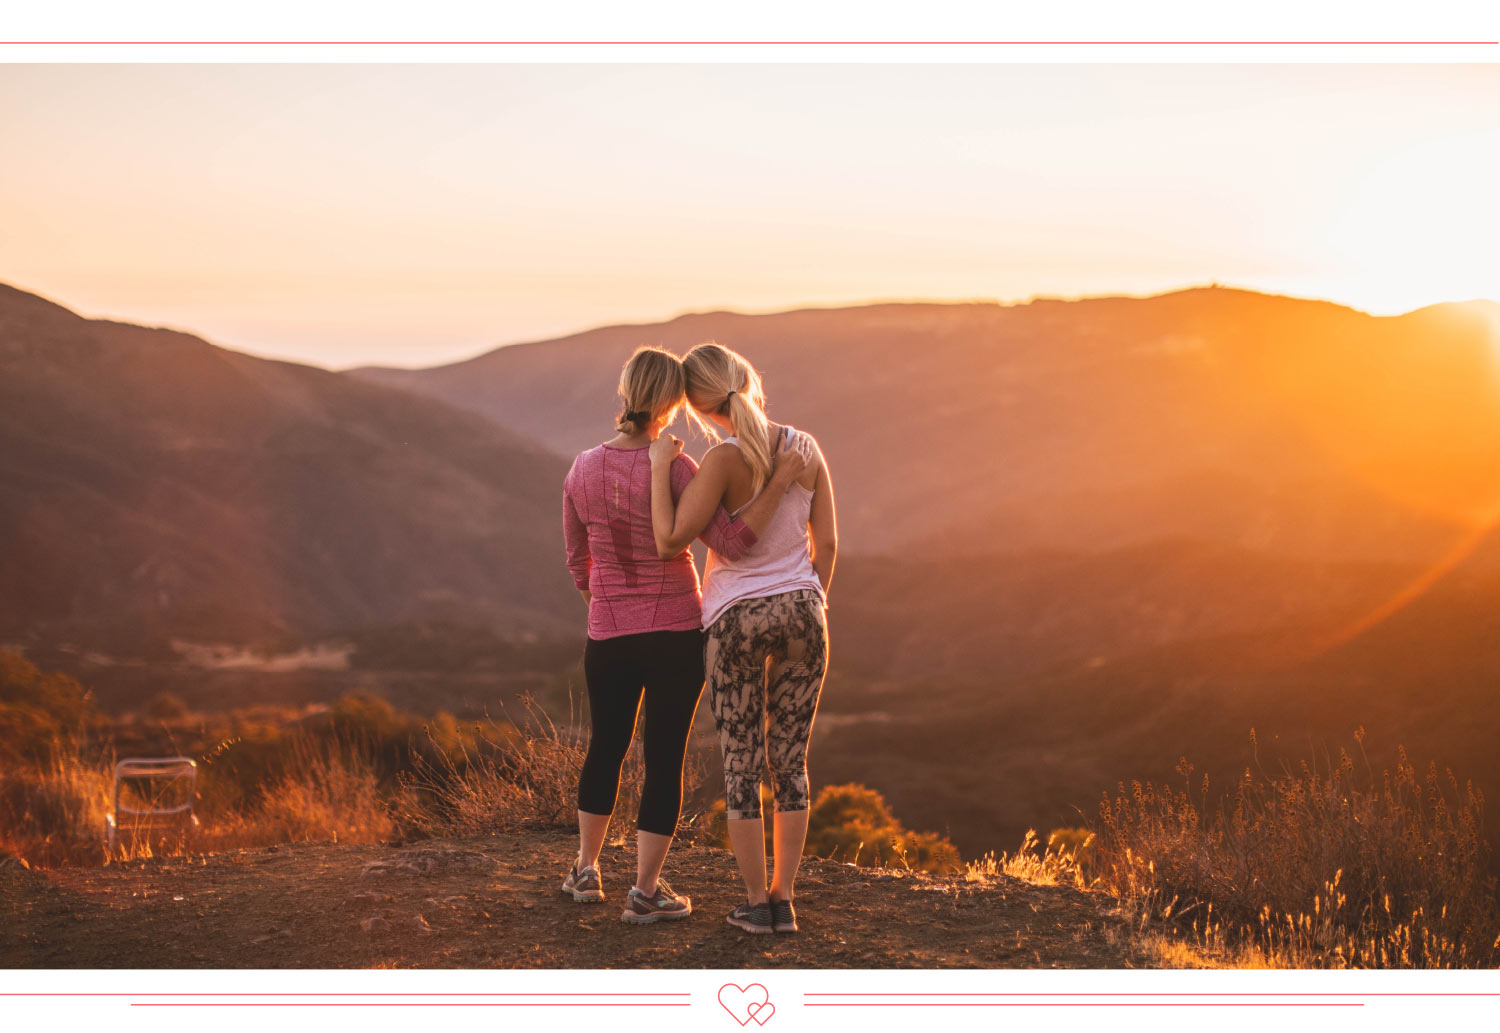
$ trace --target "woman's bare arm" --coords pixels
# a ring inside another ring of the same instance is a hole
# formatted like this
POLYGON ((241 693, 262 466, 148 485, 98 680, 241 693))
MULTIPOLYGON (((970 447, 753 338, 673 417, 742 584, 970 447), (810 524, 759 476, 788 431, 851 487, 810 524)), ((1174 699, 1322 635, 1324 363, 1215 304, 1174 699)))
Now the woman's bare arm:
POLYGON ((837 523, 832 483, 827 464, 819 448, 817 458, 820 467, 815 485, 809 518, 809 528, 813 554, 813 565, 826 597, 830 587, 837 555, 837 523))
MULTIPOLYGON (((733 445, 719 445, 709 451, 697 473, 681 492, 674 506, 671 467, 681 447, 680 440, 663 435, 651 448, 653 530, 659 556, 664 559, 677 555, 706 530, 722 503, 734 465, 742 461, 733 445)), ((739 518, 757 538, 764 532, 790 485, 805 469, 806 462, 800 455, 783 449, 778 451, 772 476, 763 490, 745 509, 739 518)))

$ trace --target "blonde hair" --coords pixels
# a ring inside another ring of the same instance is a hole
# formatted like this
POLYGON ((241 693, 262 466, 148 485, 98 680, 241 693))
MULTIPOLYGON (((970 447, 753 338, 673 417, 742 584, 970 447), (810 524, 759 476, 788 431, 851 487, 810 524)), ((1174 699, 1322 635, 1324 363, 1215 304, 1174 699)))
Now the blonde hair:
MULTIPOLYGON (((694 347, 682 360, 687 390, 717 401, 717 411, 727 416, 743 456, 752 471, 752 492, 758 493, 770 476, 773 458, 768 421, 764 411, 765 397, 760 376, 745 358, 733 350, 712 341, 694 347)), ((717 440, 719 436, 713 425, 690 406, 690 417, 710 437, 717 440)))
POLYGON ((625 406, 617 421, 617 430, 623 433, 640 433, 655 422, 670 423, 678 407, 682 405, 685 397, 685 384, 682 364, 674 354, 660 347, 640 346, 623 366, 617 391, 625 406))

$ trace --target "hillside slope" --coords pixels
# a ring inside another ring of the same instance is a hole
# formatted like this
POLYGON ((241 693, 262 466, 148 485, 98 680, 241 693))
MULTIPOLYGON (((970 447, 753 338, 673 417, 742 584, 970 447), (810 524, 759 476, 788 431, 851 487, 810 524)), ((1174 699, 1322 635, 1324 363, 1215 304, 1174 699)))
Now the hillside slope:
POLYGON ((289 633, 309 637, 342 629, 426 617, 456 617, 520 634, 570 630, 576 619, 570 584, 558 574, 562 553, 556 503, 566 461, 536 443, 442 402, 304 366, 249 357, 180 332, 84 318, 34 295, 0 286, 0 635, 80 641, 90 650, 136 652, 175 638, 245 642, 289 633))
POLYGON ((851 553, 1006 554, 1038 547, 1092 551, 1175 537, 1313 558, 1420 562, 1441 551, 1460 525, 1500 504, 1500 379, 1496 351, 1500 308, 1488 302, 1446 305, 1381 319, 1330 302, 1201 287, 1146 298, 1104 297, 1023 304, 889 304, 756 315, 698 313, 656 325, 607 327, 553 341, 503 347, 462 363, 422 370, 362 369, 350 375, 425 392, 482 413, 567 452, 595 443, 608 425, 620 363, 638 344, 660 344, 680 352, 710 338, 745 352, 764 374, 773 417, 811 430, 825 447, 839 489, 841 540, 851 553))

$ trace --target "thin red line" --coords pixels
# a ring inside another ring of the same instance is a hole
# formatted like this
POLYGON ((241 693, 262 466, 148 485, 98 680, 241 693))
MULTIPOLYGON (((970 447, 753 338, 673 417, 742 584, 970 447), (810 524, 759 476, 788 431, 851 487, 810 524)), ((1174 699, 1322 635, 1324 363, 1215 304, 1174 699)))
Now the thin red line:
POLYGON ((265 992, 83 992, 74 993, 53 992, 0 992, 0 997, 149 997, 328 997, 511 997, 691 997, 691 993, 671 992, 654 993, 638 992, 580 992, 576 993, 546 992, 527 993, 517 992, 476 992, 472 993, 418 992, 403 993, 389 992, 360 993, 356 992, 289 992, 285 993, 265 992))
POLYGON ((1500 996, 1500 992, 1328 992, 1324 993, 1314 992, 1140 992, 924 992, 850 992, 844 993, 804 992, 803 997, 949 997, 972 996, 999 997, 1279 997, 1359 997, 1489 997, 1500 996))
POLYGON ((804 1002, 804 1007, 1006 1007, 1023 1008, 1027 1007, 1050 1008, 1084 1007, 1099 1008, 1124 1007, 1170 1007, 1177 1008, 1200 1007, 1238 1007, 1249 1008, 1300 1007, 1361 1008, 1365 1006, 1362 1002, 1119 1002, 1112 1003, 1102 1002, 894 1002, 833 1003, 804 1002))
POLYGON ((581 1007, 691 1007, 690 1002, 451 1002, 138 1002, 131 1002, 132 1007, 357 1007, 581 1007))
POLYGON ((3 46, 44 45, 130 45, 153 46, 176 45, 204 46, 211 45, 284 46, 594 46, 1027 46, 1146 45, 1150 46, 1261 45, 1357 46, 1432 45, 1497 45, 1495 40, 1108 40, 700 40, 432 40, 428 41, 392 40, 288 40, 194 41, 190 40, 122 41, 83 40, 79 41, 0 41, 3 46))

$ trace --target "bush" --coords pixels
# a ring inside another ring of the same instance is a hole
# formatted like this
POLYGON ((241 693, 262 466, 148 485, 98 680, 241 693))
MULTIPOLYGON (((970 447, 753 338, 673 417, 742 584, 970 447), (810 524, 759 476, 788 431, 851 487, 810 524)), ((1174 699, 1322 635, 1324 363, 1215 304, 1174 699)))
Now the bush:
POLYGON ((146 703, 144 711, 147 716, 154 720, 165 723, 179 721, 183 719, 188 713, 187 705, 180 697, 168 692, 158 692, 146 703))
POLYGON ((74 679, 59 673, 44 673, 18 653, 0 649, 0 762, 9 765, 24 761, 47 762, 59 744, 82 738, 85 724, 94 716, 93 699, 74 679))
MULTIPOLYGON (((881 794, 858 783, 824 787, 811 807, 804 855, 825 857, 878 867, 900 866, 909 870, 944 873, 959 871, 963 867, 957 850, 947 839, 930 832, 910 832, 893 815, 881 794)), ((709 840, 728 847, 727 809, 721 800, 709 812, 705 826, 709 840)), ((769 817, 775 810, 770 790, 762 784, 762 813, 769 817)), ((767 853, 771 853, 772 822, 766 819, 767 853)))

